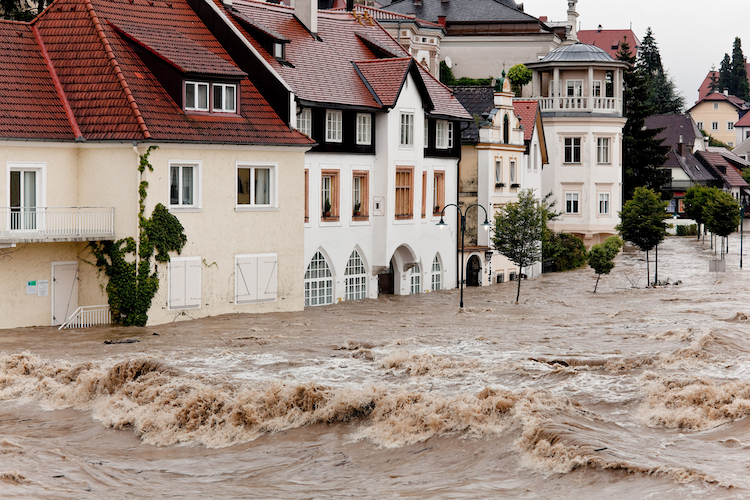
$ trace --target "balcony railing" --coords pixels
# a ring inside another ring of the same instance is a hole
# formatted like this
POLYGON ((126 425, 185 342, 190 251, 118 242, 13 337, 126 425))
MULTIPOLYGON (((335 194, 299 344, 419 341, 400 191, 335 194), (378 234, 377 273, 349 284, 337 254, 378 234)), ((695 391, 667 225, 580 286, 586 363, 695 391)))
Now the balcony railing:
POLYGON ((682 192, 686 191, 692 187, 697 186, 717 187, 720 188, 724 185, 721 180, 701 180, 697 181, 689 180, 671 180, 670 182, 661 186, 661 191, 676 192, 682 192))
POLYGON ((86 306, 79 307, 58 329, 58 330, 73 328, 84 328, 92 326, 111 324, 111 317, 110 306, 108 305, 86 306))
POLYGON ((38 242, 49 241, 79 241, 112 239, 114 235, 114 207, 0 207, 0 243, 38 242))
POLYGON ((609 113, 622 113, 622 100, 617 98, 601 97, 541 97, 536 99, 538 100, 541 111, 545 111, 549 112, 556 111, 581 111, 609 113))

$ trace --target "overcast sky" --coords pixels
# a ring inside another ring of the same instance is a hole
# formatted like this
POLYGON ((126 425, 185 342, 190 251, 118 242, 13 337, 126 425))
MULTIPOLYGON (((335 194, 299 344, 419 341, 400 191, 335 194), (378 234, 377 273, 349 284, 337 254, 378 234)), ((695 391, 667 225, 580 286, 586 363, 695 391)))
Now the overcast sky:
MULTIPOLYGON (((713 0, 709 2, 696 0, 579 0, 577 6, 578 18, 580 29, 596 29, 600 23, 603 29, 632 29, 640 41, 644 38, 647 28, 651 27, 660 52, 663 64, 684 97, 688 109, 698 98, 698 89, 713 63, 718 68, 725 53, 731 54, 735 36, 741 38, 744 55, 750 57, 750 0, 713 0)), ((550 21, 563 21, 567 19, 567 0, 515 0, 524 3, 525 12, 536 17, 547 16, 550 21)))

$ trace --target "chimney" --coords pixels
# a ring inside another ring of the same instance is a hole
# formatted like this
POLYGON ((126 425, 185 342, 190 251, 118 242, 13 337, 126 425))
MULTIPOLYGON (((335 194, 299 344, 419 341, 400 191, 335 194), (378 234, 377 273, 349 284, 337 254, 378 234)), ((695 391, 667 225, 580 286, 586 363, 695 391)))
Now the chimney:
POLYGON ((421 7, 422 3, 422 0, 413 0, 413 5, 421 7))
POLYGON ((682 157, 684 156, 683 147, 684 147, 683 140, 683 136, 681 135, 679 135, 679 141, 677 147, 677 152, 680 157, 682 157))
POLYGON ((576 5, 578 0, 568 0, 568 6, 567 35, 567 39, 574 42, 578 42, 577 33, 577 22, 578 14, 576 11, 576 5))
POLYGON ((728 89, 724 89, 723 94, 726 96, 730 95, 728 93, 728 89))
POLYGON ((602 25, 600 23, 598 26, 598 33, 601 33, 602 29, 602 25))
POLYGON ((318 7, 318 0, 295 0, 294 5, 295 15, 300 22, 313 34, 317 34, 317 29, 318 25, 317 21, 318 7))
POLYGON ((548 21, 548 17, 546 16, 540 16, 539 19, 541 22, 546 23, 548 21))
POLYGON ((438 23, 441 27, 446 28, 446 16, 442 15, 444 16, 438 16, 438 23))

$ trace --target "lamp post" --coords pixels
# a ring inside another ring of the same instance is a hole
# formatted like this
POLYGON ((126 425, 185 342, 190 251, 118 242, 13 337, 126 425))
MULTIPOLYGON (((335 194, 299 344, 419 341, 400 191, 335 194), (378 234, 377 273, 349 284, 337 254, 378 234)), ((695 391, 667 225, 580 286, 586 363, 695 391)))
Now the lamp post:
POLYGON ((740 210, 741 222, 741 236, 740 259, 740 268, 744 267, 743 266, 743 242, 744 222, 744 218, 747 205, 746 203, 743 203, 740 210))
POLYGON ((488 220, 487 210, 482 205, 474 204, 467 206, 463 212, 457 204, 449 204, 442 207, 440 220, 437 224, 441 230, 447 225, 444 221, 444 215, 445 209, 451 206, 455 207, 460 215, 461 233, 461 268, 460 291, 460 308, 463 308, 464 269, 466 264, 464 261, 464 241, 466 222, 466 215, 469 209, 475 206, 482 208, 485 214, 485 221, 481 224, 487 232, 491 226, 488 220))

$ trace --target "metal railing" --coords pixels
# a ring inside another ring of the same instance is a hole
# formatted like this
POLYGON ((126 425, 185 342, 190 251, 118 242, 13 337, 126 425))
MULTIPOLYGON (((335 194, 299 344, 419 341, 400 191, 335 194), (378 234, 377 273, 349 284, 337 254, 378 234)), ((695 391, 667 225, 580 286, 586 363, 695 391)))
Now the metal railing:
POLYGON ((670 182, 662 185, 661 188, 662 191, 673 191, 677 192, 686 191, 694 186, 722 187, 724 183, 720 180, 671 180, 670 182))
POLYGON ((0 242, 33 241, 39 241, 59 239, 105 239, 114 237, 114 207, 0 207, 0 242))
POLYGON ((537 98, 541 111, 583 111, 606 112, 622 112, 622 100, 617 98, 601 97, 539 97, 537 98))
POLYGON ((71 328, 82 328, 99 325, 111 324, 111 314, 109 305, 98 305, 96 306, 83 306, 78 308, 59 328, 59 330, 71 328))

